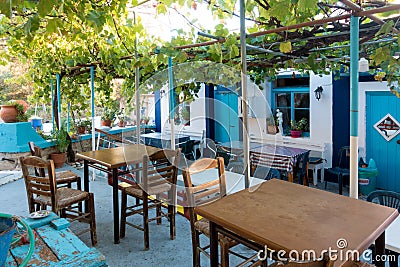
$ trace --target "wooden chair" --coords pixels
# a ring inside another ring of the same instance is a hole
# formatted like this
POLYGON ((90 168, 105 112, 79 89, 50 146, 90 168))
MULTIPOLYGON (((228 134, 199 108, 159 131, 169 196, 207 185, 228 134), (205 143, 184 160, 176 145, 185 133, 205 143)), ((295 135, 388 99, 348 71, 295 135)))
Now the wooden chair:
MULTIPOLYGON (((63 186, 67 185, 67 187, 71 188, 72 183, 76 183, 78 191, 79 190, 81 190, 81 178, 75 173, 71 171, 57 171, 56 173, 57 185, 59 186, 63 186)), ((28 142, 28 145, 32 156, 36 156, 41 158, 42 156, 40 147, 36 146, 33 142, 28 142)), ((39 170, 36 170, 35 172, 37 176, 44 176, 45 174, 44 173, 38 174, 39 170)), ((43 169, 39 169, 43 172, 46 171, 43 169)))
MULTIPOLYGON (((199 220, 194 209, 197 206, 203 205, 219 199, 226 196, 226 182, 224 166, 224 161, 222 157, 218 157, 215 159, 207 158, 203 158, 196 161, 187 168, 182 171, 182 173, 185 185, 187 198, 187 205, 186 209, 188 210, 191 228, 192 238, 193 266, 198 267, 200 266, 200 251, 209 257, 207 250, 209 248, 209 244, 202 246, 200 243, 200 234, 209 237, 210 232, 209 227, 209 221, 204 218, 199 220), (205 183, 194 186, 192 183, 191 175, 202 172, 209 169, 214 169, 218 169, 218 177, 211 181, 207 180, 205 183)), ((237 253, 229 250, 230 248, 238 244, 237 242, 220 234, 218 236, 221 255, 221 267, 229 267, 229 254, 232 254, 246 260, 248 262, 250 260, 237 253)))
MULTIPOLYGON (((25 158, 21 156, 20 161, 25 183, 29 207, 29 211, 33 212, 39 209, 47 209, 47 207, 51 206, 52 211, 62 217, 71 219, 71 221, 79 220, 79 221, 88 223, 90 226, 91 239, 93 247, 97 244, 96 223, 95 218, 94 197, 92 193, 64 187, 58 189, 54 163, 52 160, 46 161, 36 156, 29 156, 25 158), (79 204, 83 204, 84 200, 88 202, 88 210, 84 213, 79 210, 79 204), (47 172, 47 176, 41 176, 36 174, 37 169, 41 173, 47 172)), ((77 234, 89 231, 87 229, 77 234)))
POLYGON ((157 219, 157 224, 161 224, 162 217, 166 217, 170 223, 170 238, 174 240, 176 235, 175 224, 176 202, 176 186, 178 170, 178 166, 180 159, 181 153, 180 149, 174 150, 168 150, 166 149, 155 153, 149 156, 144 155, 142 167, 136 167, 139 169, 131 169, 130 171, 136 174, 137 184, 126 187, 122 187, 121 214, 121 224, 120 235, 122 239, 125 235, 126 224, 144 232, 144 244, 145 250, 149 250, 149 222, 157 219), (137 215, 135 214, 143 215, 143 223, 139 225, 134 224, 125 220, 130 216, 137 215), (129 196, 136 198, 136 204, 128 207, 127 198, 129 196), (149 209, 156 208, 156 216, 149 219, 149 209), (167 212, 163 212, 161 208, 166 206, 167 212), (141 171, 141 175, 137 174, 141 171))

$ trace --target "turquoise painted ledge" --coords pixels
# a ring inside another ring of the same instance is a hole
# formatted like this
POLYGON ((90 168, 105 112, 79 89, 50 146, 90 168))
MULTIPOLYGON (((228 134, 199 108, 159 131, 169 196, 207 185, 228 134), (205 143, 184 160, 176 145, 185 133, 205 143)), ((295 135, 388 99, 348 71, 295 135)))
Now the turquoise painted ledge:
MULTIPOLYGON (((32 127, 30 122, 20 122, 16 123, 0 123, 0 153, 14 153, 29 152, 28 142, 32 141, 41 148, 45 148, 49 147, 54 146, 54 141, 48 141, 42 138, 32 127)), ((109 134, 116 134, 136 130, 136 126, 119 128, 121 127, 115 127, 108 130, 109 134)), ((86 134, 84 135, 80 135, 81 140, 86 140, 91 139, 92 135, 90 134, 86 134)), ((149 126, 142 126, 140 128, 155 129, 155 126, 149 126)), ((73 140, 73 142, 77 142, 79 140, 73 140)))
POLYGON ((52 146, 54 142, 49 142, 42 138, 32 127, 30 122, 19 122, 15 123, 0 123, 0 152, 7 153, 12 153, 29 152, 28 142, 33 141, 38 147, 44 148, 52 146))
MULTIPOLYGON (((124 127, 102 128, 98 128, 110 134, 117 134, 136 130, 136 126, 128 126, 124 127)), ((80 139, 82 140, 86 140, 91 139, 92 135, 91 133, 87 134, 80 135, 80 139)), ((141 125, 140 128, 142 129, 155 130, 155 126, 151 125, 141 125)), ((73 140, 73 142, 77 142, 79 140, 73 140)), ((96 138, 97 136, 98 132, 97 134, 96 132, 96 138)))

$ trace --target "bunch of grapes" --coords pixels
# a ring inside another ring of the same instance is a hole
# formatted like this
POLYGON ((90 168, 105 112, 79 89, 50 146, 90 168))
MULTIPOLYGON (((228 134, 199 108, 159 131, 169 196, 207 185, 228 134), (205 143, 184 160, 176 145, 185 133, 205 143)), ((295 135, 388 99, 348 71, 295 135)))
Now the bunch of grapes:
POLYGON ((382 81, 386 74, 385 72, 377 72, 374 77, 375 80, 382 82, 382 81))

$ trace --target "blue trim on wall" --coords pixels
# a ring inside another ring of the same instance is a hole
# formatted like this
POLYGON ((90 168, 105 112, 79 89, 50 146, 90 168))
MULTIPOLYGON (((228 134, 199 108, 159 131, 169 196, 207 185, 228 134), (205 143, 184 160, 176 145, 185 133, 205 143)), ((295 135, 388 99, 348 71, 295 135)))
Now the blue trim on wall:
POLYGON ((332 138, 333 142, 332 161, 332 165, 335 166, 339 163, 337 161, 338 153, 339 149, 343 146, 349 146, 350 140, 350 100, 350 76, 341 76, 342 79, 336 80, 332 77, 333 85, 333 96, 332 103, 333 111, 332 138))
POLYGON ((161 96, 160 91, 156 91, 154 94, 155 106, 155 120, 156 132, 161 132, 161 96))
POLYGON ((206 123, 206 137, 211 139, 214 140, 215 138, 215 131, 214 110, 214 101, 212 101, 214 98, 214 85, 212 84, 206 84, 205 87, 205 99, 206 123))

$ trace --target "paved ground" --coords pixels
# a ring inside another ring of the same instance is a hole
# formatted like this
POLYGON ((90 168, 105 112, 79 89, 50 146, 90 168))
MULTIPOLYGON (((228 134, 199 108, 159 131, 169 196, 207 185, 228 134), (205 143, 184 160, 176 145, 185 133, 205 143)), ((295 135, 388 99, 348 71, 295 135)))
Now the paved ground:
MULTIPOLYGON (((169 240, 169 234, 168 223, 164 220, 162 225, 156 225, 155 221, 150 224, 150 251, 144 251, 143 246, 143 232, 130 227, 127 228, 127 236, 118 244, 113 243, 112 189, 108 184, 105 177, 97 176, 96 180, 90 182, 90 189, 95 195, 96 214, 98 241, 97 249, 106 256, 109 266, 167 266, 181 267, 192 266, 191 238, 190 231, 190 225, 186 218, 177 214, 176 218, 176 224, 177 236, 175 240, 169 240)), ((20 172, 0 172, 0 201, 1 205, 0 212, 24 216, 28 216, 28 208, 24 183, 22 179, 17 179, 21 176, 20 172)), ((88 246, 91 246, 89 233, 79 236, 88 246)), ((328 183, 328 190, 334 192, 338 193, 338 188, 337 184, 328 183)), ((78 170, 67 165, 62 169, 68 169, 76 172, 83 178, 82 170, 78 170)), ((251 255, 253 252, 245 248, 241 248, 240 251, 251 255)), ((204 257, 202 260, 202 266, 208 266, 208 259, 204 257)), ((344 187, 344 194, 348 194, 348 188, 344 187)), ((318 184, 318 188, 323 188, 324 184, 318 184)), ((70 228, 73 230, 78 226, 74 225, 70 228)), ((235 256, 230 259, 235 263, 235 256)))
MULTIPOLYGON (((105 178, 106 177, 97 176, 96 180, 90 182, 90 189, 95 195, 96 222, 97 226, 98 242, 96 248, 105 255, 109 266, 126 266, 145 267, 150 266, 181 267, 192 266, 191 238, 189 221, 182 216, 176 215, 176 227, 177 235, 175 240, 170 240, 168 222, 164 219, 162 225, 156 225, 155 221, 150 223, 150 250, 145 252, 143 242, 143 232, 128 226, 126 237, 122 239, 120 244, 113 244, 112 191, 105 178)), ((23 178, 0 185, 0 201, 1 205, 0 212, 23 216, 28 216, 28 206, 23 178)), ((89 246, 91 246, 90 235, 86 233, 79 237, 89 246)), ((83 177, 83 172, 66 165, 62 169, 69 169, 76 172, 83 177)), ((11 174, 0 172, 0 181, 4 180, 11 174)), ((204 257, 202 260, 202 266, 208 266, 208 259, 204 257)), ((86 227, 85 224, 71 226, 72 230, 82 227, 86 227)), ((253 252, 243 247, 242 250, 249 255, 253 252)), ((20 173, 14 172, 13 177, 21 177, 20 173)), ((231 259, 235 262, 234 255, 231 259)))

